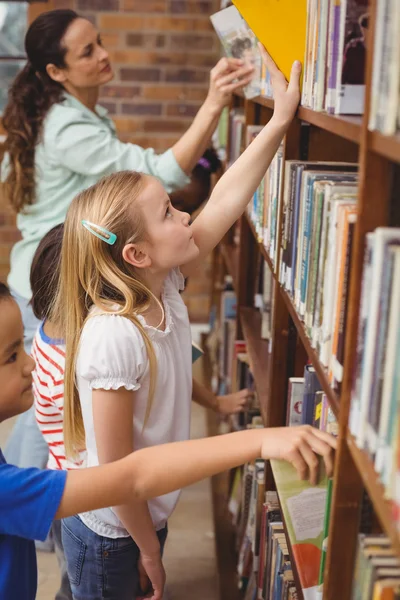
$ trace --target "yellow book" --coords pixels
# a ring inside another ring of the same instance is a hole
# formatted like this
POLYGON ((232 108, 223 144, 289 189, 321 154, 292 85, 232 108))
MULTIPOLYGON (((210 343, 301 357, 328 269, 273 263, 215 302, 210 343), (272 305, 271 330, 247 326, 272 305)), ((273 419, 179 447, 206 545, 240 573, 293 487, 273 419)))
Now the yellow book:
POLYGON ((289 79, 292 65, 295 60, 299 60, 304 63, 306 35, 307 5, 307 0, 233 0, 233 2, 257 37, 264 45, 284 75, 289 79))

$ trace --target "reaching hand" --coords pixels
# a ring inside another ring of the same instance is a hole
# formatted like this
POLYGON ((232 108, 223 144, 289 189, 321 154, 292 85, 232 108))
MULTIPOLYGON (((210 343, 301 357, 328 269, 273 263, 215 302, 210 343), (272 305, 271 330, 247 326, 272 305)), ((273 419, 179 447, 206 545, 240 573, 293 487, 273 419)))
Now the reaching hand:
POLYGON ((245 64, 242 60, 231 58, 222 58, 210 72, 210 81, 209 90, 206 102, 219 111, 225 106, 229 104, 233 92, 240 89, 249 84, 252 79, 254 71, 254 67, 245 64))
POLYGON ((247 408, 253 395, 248 389, 243 389, 241 391, 227 395, 217 397, 217 402, 218 412, 222 415, 227 415, 242 412, 247 408))
POLYGON ((312 484, 316 484, 318 479, 318 468, 319 462, 316 454, 321 455, 324 460, 328 477, 333 474, 333 451, 337 446, 337 440, 332 435, 307 425, 303 426, 295 427, 271 428, 266 431, 266 436, 262 446, 262 458, 267 459, 279 459, 288 461, 295 467, 301 479, 309 479, 312 484))
POLYGON ((146 597, 152 600, 162 600, 166 578, 166 576, 160 553, 152 555, 145 555, 141 554, 139 559, 138 568, 139 572, 140 586, 143 592, 147 594, 146 597), (149 587, 152 587, 152 592, 149 593, 149 587))
POLYGON ((300 101, 300 78, 302 67, 300 61, 295 61, 292 66, 289 85, 284 76, 275 63, 262 44, 258 43, 263 61, 270 74, 274 100, 274 115, 284 122, 290 122, 294 116, 300 101))

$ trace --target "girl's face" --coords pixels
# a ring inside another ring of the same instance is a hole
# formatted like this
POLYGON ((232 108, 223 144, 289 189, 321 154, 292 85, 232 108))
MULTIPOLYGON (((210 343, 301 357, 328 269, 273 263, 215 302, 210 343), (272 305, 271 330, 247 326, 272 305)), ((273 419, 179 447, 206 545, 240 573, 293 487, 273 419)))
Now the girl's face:
POLYGON ((32 372, 35 366, 34 360, 25 352, 23 343, 24 331, 20 310, 15 301, 10 298, 0 299, 0 422, 26 411, 31 407, 33 402, 32 387, 32 372))
POLYGON ((113 77, 113 73, 109 58, 107 51, 103 48, 100 35, 90 21, 82 18, 76 18, 68 28, 63 38, 62 42, 67 51, 65 57, 66 68, 53 70, 49 73, 52 78, 58 81, 68 88, 72 87, 76 89, 89 88, 94 88, 109 82, 113 77))
POLYGON ((166 191, 159 181, 152 177, 146 175, 143 190, 135 203, 143 215, 146 231, 146 240, 143 244, 143 250, 150 260, 153 271, 166 271, 184 264, 198 257, 199 251, 193 238, 192 229, 190 225, 190 215, 174 208, 166 191))

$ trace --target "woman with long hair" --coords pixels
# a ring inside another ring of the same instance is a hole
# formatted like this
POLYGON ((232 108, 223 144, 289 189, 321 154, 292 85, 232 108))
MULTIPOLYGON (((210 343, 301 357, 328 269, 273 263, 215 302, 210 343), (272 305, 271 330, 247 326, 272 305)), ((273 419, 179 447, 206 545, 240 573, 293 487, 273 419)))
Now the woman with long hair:
MULTIPOLYGON (((172 148, 158 155, 153 150, 120 141, 106 110, 97 104, 100 87, 113 79, 113 72, 107 51, 103 47, 100 35, 92 23, 71 10, 53 10, 40 15, 29 27, 25 40, 27 64, 16 78, 9 92, 9 101, 3 116, 3 125, 6 132, 5 153, 0 172, 5 194, 18 214, 17 224, 23 238, 12 249, 9 285, 22 311, 25 328, 25 341, 28 352, 38 323, 29 304, 30 297, 29 272, 33 255, 41 239, 54 226, 63 222, 70 203, 76 194, 92 185, 105 175, 125 169, 134 170, 156 176, 169 192, 189 183, 188 176, 208 145, 222 109, 229 101, 233 91, 247 84, 251 78, 251 71, 236 59, 222 59, 212 70, 207 98, 187 131, 172 148)), ((47 450, 31 411, 20 418, 6 450, 7 460, 22 467, 31 466, 44 467, 47 460, 47 450)))

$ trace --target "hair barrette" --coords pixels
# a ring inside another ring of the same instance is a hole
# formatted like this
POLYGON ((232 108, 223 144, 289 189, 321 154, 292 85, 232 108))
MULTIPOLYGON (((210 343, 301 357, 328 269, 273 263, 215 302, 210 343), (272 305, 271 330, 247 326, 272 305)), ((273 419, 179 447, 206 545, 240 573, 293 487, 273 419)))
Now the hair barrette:
POLYGON ((117 239, 117 235, 104 228, 103 227, 90 222, 86 220, 82 220, 81 222, 84 227, 92 234, 101 240, 110 245, 114 245, 117 239))
POLYGON ((211 163, 205 157, 201 157, 198 161, 198 163, 197 164, 201 166, 207 170, 210 170, 211 168, 211 163))

